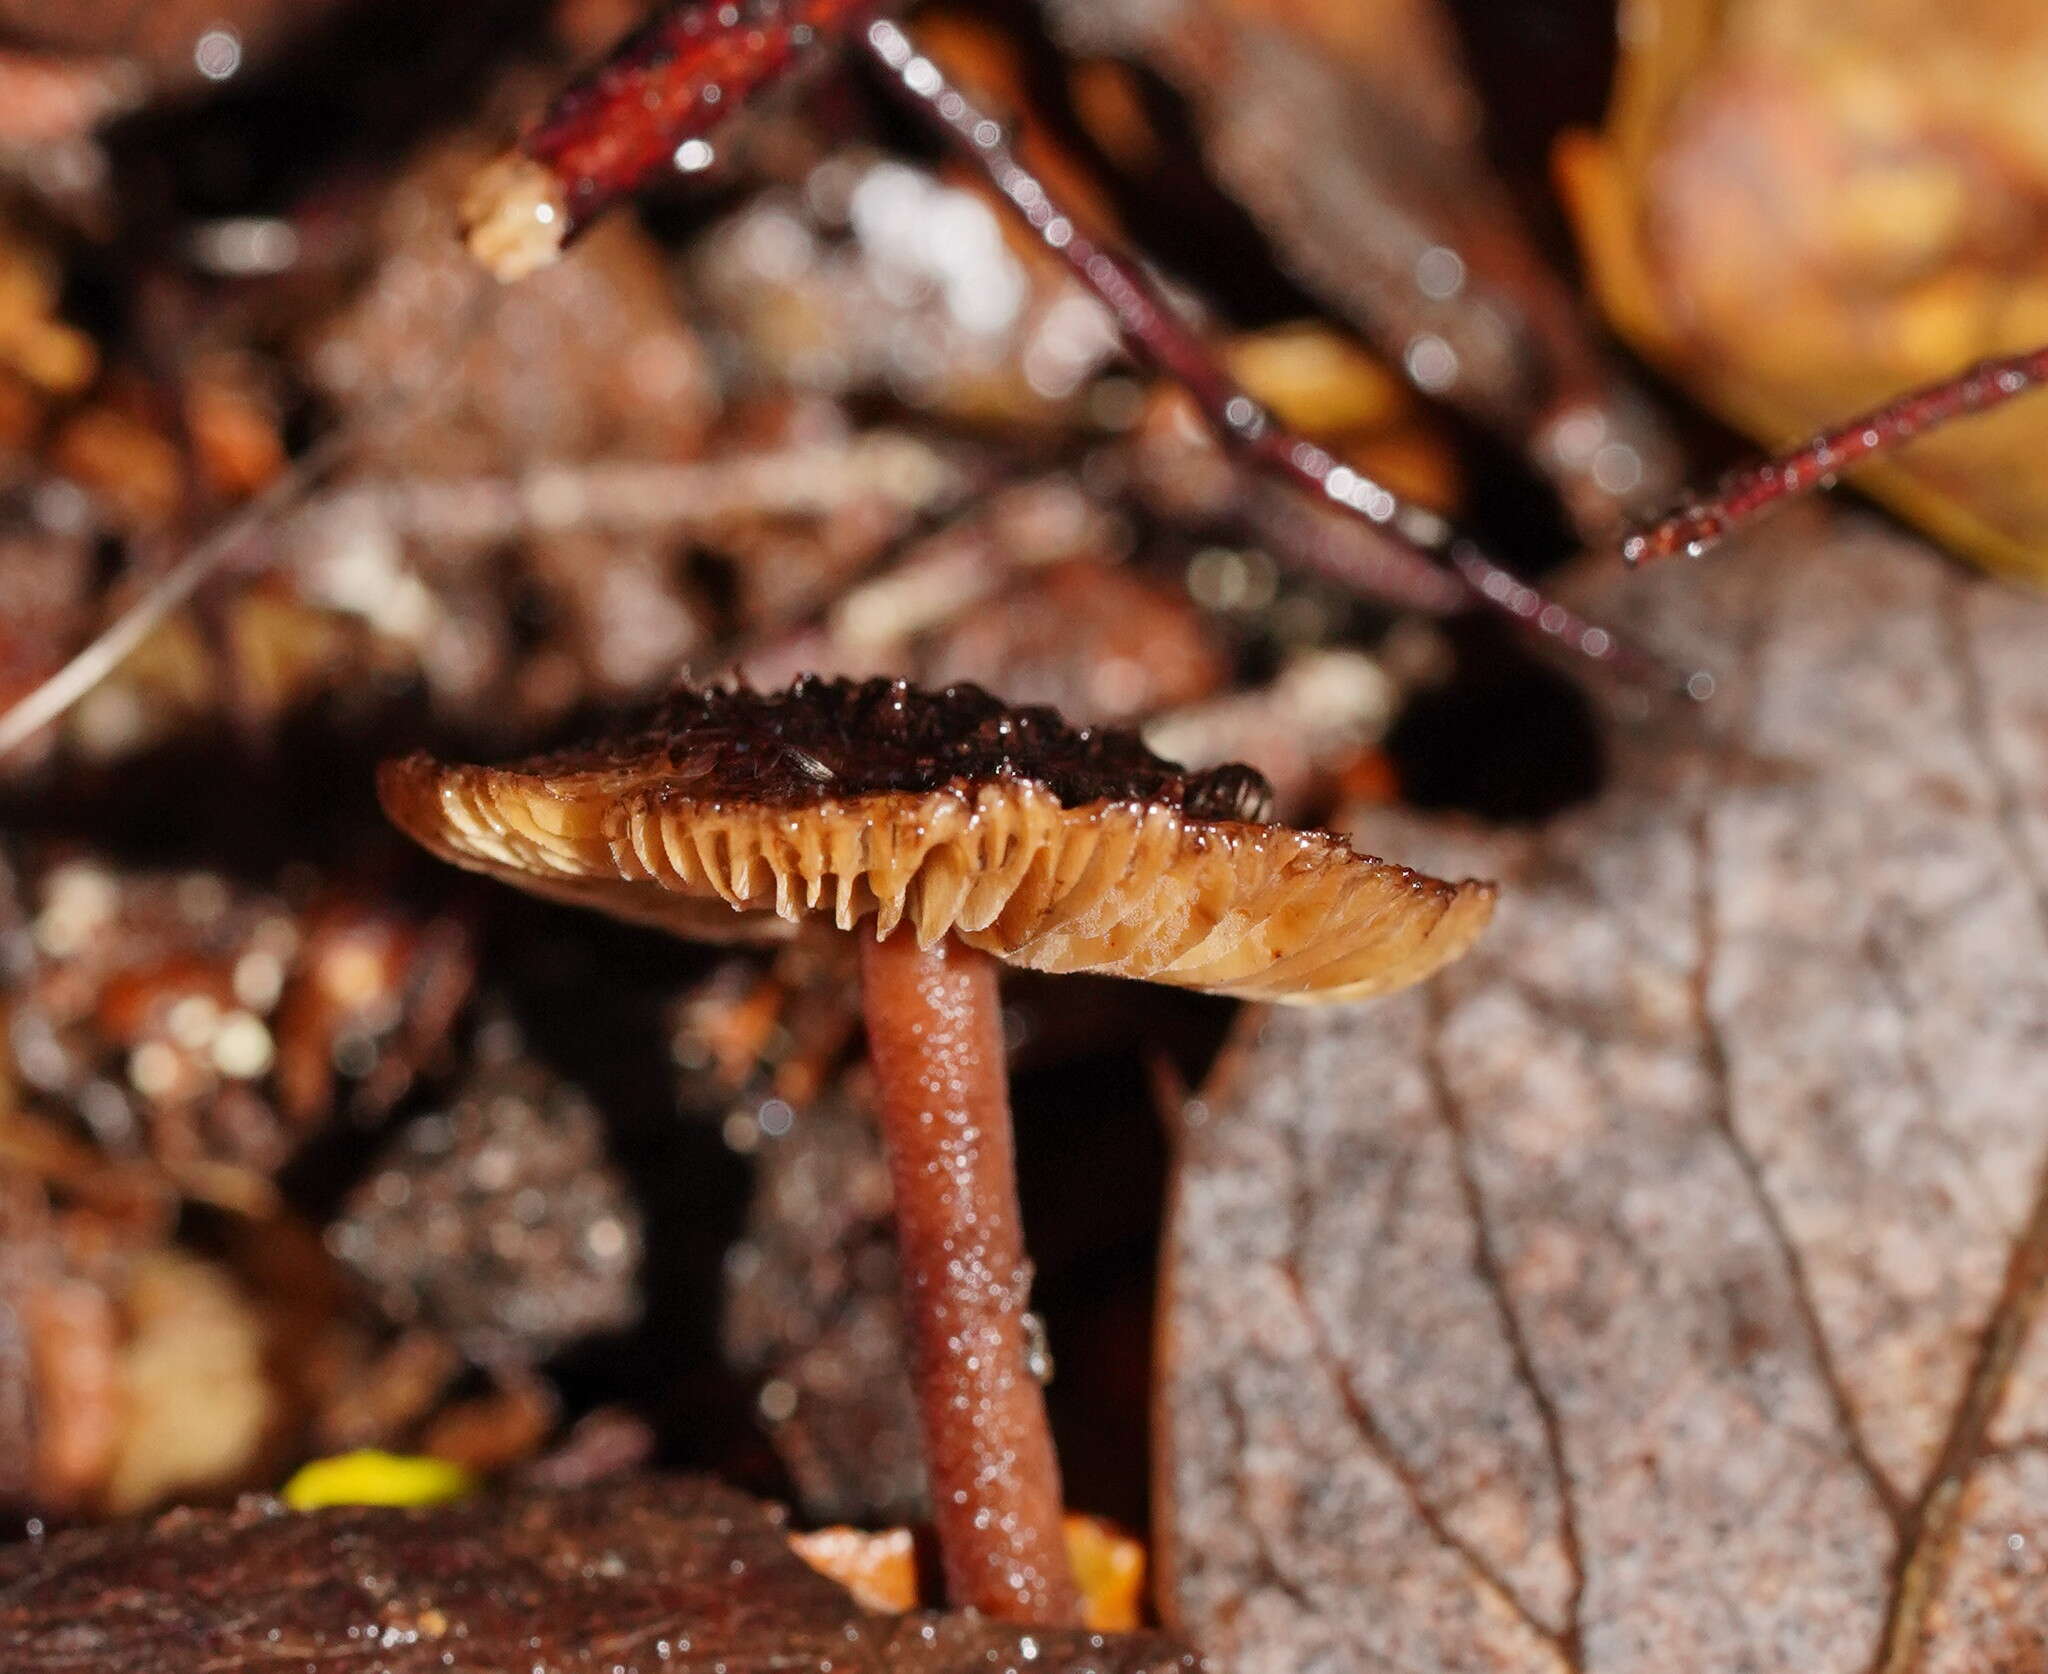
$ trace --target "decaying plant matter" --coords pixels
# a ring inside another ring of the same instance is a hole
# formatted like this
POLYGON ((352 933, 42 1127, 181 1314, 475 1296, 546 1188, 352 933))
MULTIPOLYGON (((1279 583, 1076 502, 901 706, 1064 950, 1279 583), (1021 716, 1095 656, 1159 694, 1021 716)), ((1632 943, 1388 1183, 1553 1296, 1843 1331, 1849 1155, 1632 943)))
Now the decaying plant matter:
MULTIPOLYGON (((1365 595, 1426 594, 1433 561, 1426 547, 1443 541, 1440 522, 1403 505, 1390 490, 1286 429, 1232 378, 1137 265, 1095 239, 1010 149, 1001 126, 980 109, 891 20, 864 20, 871 5, 773 6, 762 19, 698 0, 686 0, 615 50, 598 69, 563 93, 518 150, 479 173, 464 207, 470 250, 500 279, 516 280, 551 262, 594 213, 663 169, 693 167, 693 145, 711 155, 703 134, 739 108, 739 100, 784 72, 796 54, 824 47, 844 32, 988 174, 996 189, 1057 257, 1106 305, 1133 351, 1190 390, 1205 420, 1258 465, 1283 475, 1375 531, 1364 549, 1337 543, 1286 543, 1275 550, 1365 595)), ((1645 665, 1607 632, 1518 581, 1469 540, 1449 544, 1447 561, 1482 605, 1506 611, 1592 660, 1616 658, 1641 672, 1645 665)))
MULTIPOLYGON (((2048 125, 2037 90, 2048 71, 2048 20, 2025 0, 1967 0, 1961 7, 1915 0, 1841 8, 1818 0, 1711 5, 1692 0, 1630 0, 1622 65, 1603 132, 1574 136, 1559 155, 1560 178, 1597 296, 1618 330, 1722 416, 1773 448, 1978 362, 2023 354, 2048 338, 2041 203, 2048 125)), ((2035 470, 2048 423, 2034 402, 1924 440, 1855 480, 1950 545, 2009 573, 2038 578, 2048 508, 2035 470)))
POLYGON ((2026 569, 2038 344, 2036 18, 1999 0, 1637 6, 1606 132, 1560 155, 1597 302, 1667 373, 1786 453, 1682 500, 1672 435, 1547 259, 1541 161, 1603 98, 1567 7, 1458 9, 1427 0, 811 0, 89 5, 0 5, 0 1539, 0 1656, 186 1671, 148 1626, 186 1628, 225 1674, 269 1660, 499 1665, 1189 1668, 1182 1646, 1122 1631, 1149 1617, 1246 1670, 1380 1663, 1583 1672, 1794 1658, 1896 1674, 2038 1657, 2039 1104, 2035 612, 1856 519, 1764 512, 1856 469, 1957 546, 2026 569), (1425 994, 1356 1015, 1257 1006, 1397 988, 1463 953, 1493 902, 1253 816, 1263 783, 1281 817, 1509 880, 1499 931, 1425 994), (417 1512, 158 1511, 457 1491, 489 1496, 417 1512), (373 782, 410 832, 510 891, 436 867, 388 827, 373 782), (1713 568, 1637 565, 1727 545, 1713 568))
POLYGON ((1368 828, 1439 865, 1498 873, 1503 910, 1475 954, 1428 991, 1375 1009, 1251 1020, 1214 1083, 1180 1113, 1182 1158, 1164 1342, 1167 1621, 1247 1673, 1390 1662, 1508 1671, 1726 1666, 1781 1657, 1830 1671, 2026 1667, 2046 1650, 2042 1432, 2048 1393, 2048 1158, 2036 1095, 2048 1074, 2048 926, 2041 913, 2046 608, 1951 567, 1875 520, 1795 517, 1714 566, 1610 585, 1601 605, 1722 669, 1715 703, 1616 734, 1624 755, 1606 792, 1538 832, 1486 831, 1367 813, 1368 828))
POLYGON ((966 1674, 992 1666, 1027 1666, 1062 1674, 1185 1674, 1199 1665, 1193 1653, 1157 1634, 1102 1634, 1056 1627, 1022 1630, 966 1614, 886 1613, 864 1606, 794 1553, 785 1512, 715 1484, 681 1480, 494 1498, 429 1512, 341 1509, 291 1516, 274 1502, 251 1502, 233 1512, 181 1511, 143 1527, 76 1532, 0 1555, 0 1625, 21 1674, 60 1674, 77 1667, 82 1647, 110 1674, 161 1670, 167 1643, 202 1666, 246 1667, 274 1660, 285 1645, 296 1667, 334 1674, 361 1666, 366 1650, 388 1674, 542 1666, 583 1674, 621 1667, 665 1667, 682 1674, 827 1662, 852 1674, 966 1674))
MULTIPOLYGON (((564 93, 520 148, 479 174, 464 209, 471 251, 501 279, 518 279, 551 261, 592 216, 664 168, 693 168, 692 146, 711 154, 703 135, 757 89, 783 75, 799 55, 850 32, 904 93, 987 172, 998 192, 1058 257, 1108 306, 1127 345, 1189 390, 1208 424, 1251 459, 1381 528, 1382 540, 1366 556, 1340 546, 1288 543, 1276 548, 1291 561, 1322 566, 1343 585, 1369 593, 1419 589, 1429 546, 1445 545, 1433 519, 1417 516, 1386 488, 1288 431, 1234 380, 1136 265, 1096 240, 1012 151, 1004 131, 892 22, 860 4, 773 7, 761 18, 686 0, 616 49, 599 69, 564 93)), ((1832 482, 1839 471, 2030 390, 2040 380, 2041 350, 1977 366, 1839 427, 1623 542, 1629 562, 1704 551, 1731 526, 1775 501, 1832 482)), ((1616 437, 1617 420, 1563 305, 1509 235, 1465 241, 1497 263, 1493 276, 1520 291, 1532 327, 1557 362, 1559 388, 1532 447, 1565 476, 1622 498, 1642 485, 1660 439, 1616 437)), ((1608 631, 1519 582, 1468 539, 1448 543, 1443 555, 1480 600, 1535 625, 1587 657, 1643 666, 1608 631)), ((1433 335, 1411 337, 1407 365, 1419 383, 1415 344, 1432 343, 1458 369, 1458 354, 1433 335)), ((1451 246, 1429 246, 1416 261, 1437 255, 1464 266, 1451 246)), ((1664 39, 1655 23, 1644 23, 1644 39, 1664 39)))

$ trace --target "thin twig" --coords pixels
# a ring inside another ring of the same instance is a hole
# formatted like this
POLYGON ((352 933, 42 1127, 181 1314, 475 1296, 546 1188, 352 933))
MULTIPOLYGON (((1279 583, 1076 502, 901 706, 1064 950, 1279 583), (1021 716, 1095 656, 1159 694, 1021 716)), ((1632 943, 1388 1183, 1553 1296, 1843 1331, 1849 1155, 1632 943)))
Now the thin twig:
POLYGON ((972 157, 1044 242, 1111 311, 1133 351, 1186 388, 1218 435, 1254 464, 1292 482, 1350 515, 1365 539, 1273 542, 1280 559, 1357 594, 1439 611, 1467 595, 1586 657, 1653 680, 1673 671, 1520 581, 1471 542, 1450 543, 1448 527, 1304 438, 1289 433, 1233 379, 1133 262, 1087 237, 1010 149, 1001 126, 974 106, 880 11, 884 0, 688 0, 663 11, 557 96, 517 148, 478 173, 462 204, 469 248, 485 268, 502 280, 514 280, 553 260, 572 236, 600 212, 665 168, 697 169, 710 161, 706 136, 799 62, 857 25, 859 42, 926 116, 972 157))
POLYGON ((439 405, 459 364, 459 358, 489 301, 490 292, 480 285, 452 340, 447 362, 425 381, 413 381, 324 436, 262 490, 192 546, 172 568, 148 586, 119 616, 55 673, 0 714, 0 760, 13 753, 58 719, 107 677, 170 616, 235 557, 251 537, 306 500, 364 434, 400 435, 439 405))
POLYGON ((1621 550, 1625 562, 1635 566, 1681 555, 1697 557, 1777 503, 1833 484, 1840 472, 1956 420, 1989 410, 2048 382, 2048 344, 2021 354, 1982 362, 1957 376, 1921 387, 1778 456, 1729 476, 1710 496, 1692 499, 1654 524, 1627 537, 1621 550))
POLYGON ((294 466, 188 550, 180 560, 130 604, 115 621, 55 673, 0 716, 0 757, 7 756, 54 722, 109 675, 238 551, 244 542, 270 520, 304 497, 344 455, 353 434, 336 430, 317 443, 294 466))
POLYGON ((1421 519, 1388 489, 1286 428, 1225 371, 1206 345, 1133 262, 1089 238, 1012 151, 1002 125, 972 104, 891 20, 875 19, 860 32, 862 45, 911 103, 980 165, 996 188, 1079 280, 1109 308, 1131 349, 1187 390, 1210 425, 1239 453, 1354 516, 1380 536, 1382 549, 1367 554, 1329 542, 1287 548, 1286 557, 1355 592, 1384 593, 1389 575, 1440 574, 1438 555, 1466 582, 1473 598, 1558 641, 1590 660, 1612 663, 1640 676, 1670 677, 1672 671, 1522 582, 1468 541, 1449 541, 1437 549, 1438 519, 1421 519))

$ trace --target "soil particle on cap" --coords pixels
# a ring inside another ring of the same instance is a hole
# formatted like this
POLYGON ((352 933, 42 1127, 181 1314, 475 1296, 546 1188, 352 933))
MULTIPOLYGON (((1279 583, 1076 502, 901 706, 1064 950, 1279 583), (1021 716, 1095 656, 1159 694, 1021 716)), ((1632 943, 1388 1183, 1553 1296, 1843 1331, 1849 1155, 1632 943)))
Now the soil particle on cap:
POLYGON ((1009 708, 978 686, 961 683, 932 692, 892 680, 826 680, 806 677, 780 693, 718 687, 677 690, 643 719, 613 737, 518 766, 520 772, 542 775, 632 767, 641 771, 661 760, 700 800, 749 801, 788 807, 883 792, 919 793, 1005 778, 1044 785, 1066 808, 1113 800, 1165 804, 1193 818, 1239 820, 1260 818, 1271 794, 1257 772, 1235 765, 1194 772, 1154 755, 1129 731, 1072 727, 1050 708, 1009 708))

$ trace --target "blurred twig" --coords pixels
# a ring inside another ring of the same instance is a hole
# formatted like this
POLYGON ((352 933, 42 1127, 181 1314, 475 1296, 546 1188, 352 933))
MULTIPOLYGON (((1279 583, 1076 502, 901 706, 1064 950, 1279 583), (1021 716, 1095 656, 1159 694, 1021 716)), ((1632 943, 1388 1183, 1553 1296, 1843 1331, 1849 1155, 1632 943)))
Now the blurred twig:
POLYGON ((467 318, 452 335, 450 352, 442 364, 324 436, 275 479, 190 548, 172 568, 147 587, 121 614, 53 675, 0 714, 0 757, 8 756, 61 717, 149 638, 150 634, 243 550, 250 538, 305 501, 349 453, 358 439, 373 432, 386 439, 408 430, 434 411, 453 383, 460 356, 491 305, 493 289, 480 280, 469 301, 467 318))
POLYGON ((1132 351, 1185 388, 1215 432, 1244 456, 1351 514, 1379 536, 1373 551, 1329 542, 1276 546, 1276 553, 1354 592, 1381 597, 1427 592, 1442 572, 1434 554, 1440 550, 1476 601, 1544 634, 1590 660, 1608 662, 1635 675, 1669 679, 1674 671, 1513 576, 1470 541, 1451 541, 1441 519, 1407 506, 1391 491, 1280 424, 1276 417, 1237 383, 1135 264, 1089 237, 1012 150, 1001 125, 974 104, 886 17, 868 23, 859 36, 863 48, 918 110, 971 157, 1046 245, 1110 310, 1132 351))

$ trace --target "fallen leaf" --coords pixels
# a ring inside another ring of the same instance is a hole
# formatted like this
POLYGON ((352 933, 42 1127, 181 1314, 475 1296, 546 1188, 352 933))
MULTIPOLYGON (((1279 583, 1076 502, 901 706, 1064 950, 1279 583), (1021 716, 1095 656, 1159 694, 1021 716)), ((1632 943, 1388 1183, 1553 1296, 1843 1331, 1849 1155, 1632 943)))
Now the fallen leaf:
POLYGON ((1632 717, 1610 701, 1610 776, 1600 797, 1532 830, 1484 833, 1418 817, 1373 819, 1362 839, 1421 866, 1500 878, 1501 913, 1474 955, 1429 988, 1383 1005, 1258 1016, 1184 1125, 1167 1259, 1160 1560, 1167 1620, 1240 1674, 1309 1668, 1950 1670, 2042 1667, 2048 1656, 2048 1171, 2048 606, 1962 572, 1869 518, 1800 515, 1719 560, 1615 584, 1596 601, 1629 629, 1720 674, 1711 704, 1632 717))
POLYGON ((9 1674, 252 1674, 289 1669, 295 1674, 505 1674, 649 1671, 755 1674, 802 1668, 844 1674, 1021 1674, 1182 1674, 1201 1665, 1193 1654, 1159 1636, 1022 1628, 969 1615, 869 1613, 790 1550, 782 1511, 704 1480, 640 1478, 618 1485, 557 1493, 488 1496, 432 1509, 352 1508, 293 1514, 272 1501, 248 1501, 232 1512, 178 1511, 151 1523, 82 1530, 0 1552, 0 1634, 9 1674))
POLYGON ((845 1525, 836 1525, 790 1536, 791 1549, 815 1570, 843 1586, 863 1608, 877 1612, 900 1613, 918 1605, 918 1576, 913 1532, 905 1527, 873 1532, 845 1525))
MULTIPOLYGON (((1628 0, 1619 77, 1604 131, 1567 138, 1557 168, 1596 295, 1617 330, 1720 415, 1774 448, 1992 355, 2023 351, 2048 338, 2048 243, 2039 207, 2048 185, 2048 10, 2024 0, 1628 0)), ((2033 465, 2048 435, 2048 407, 2028 401, 1924 439, 1854 480, 1948 543, 1997 568, 2043 580, 2048 491, 2033 465)))

